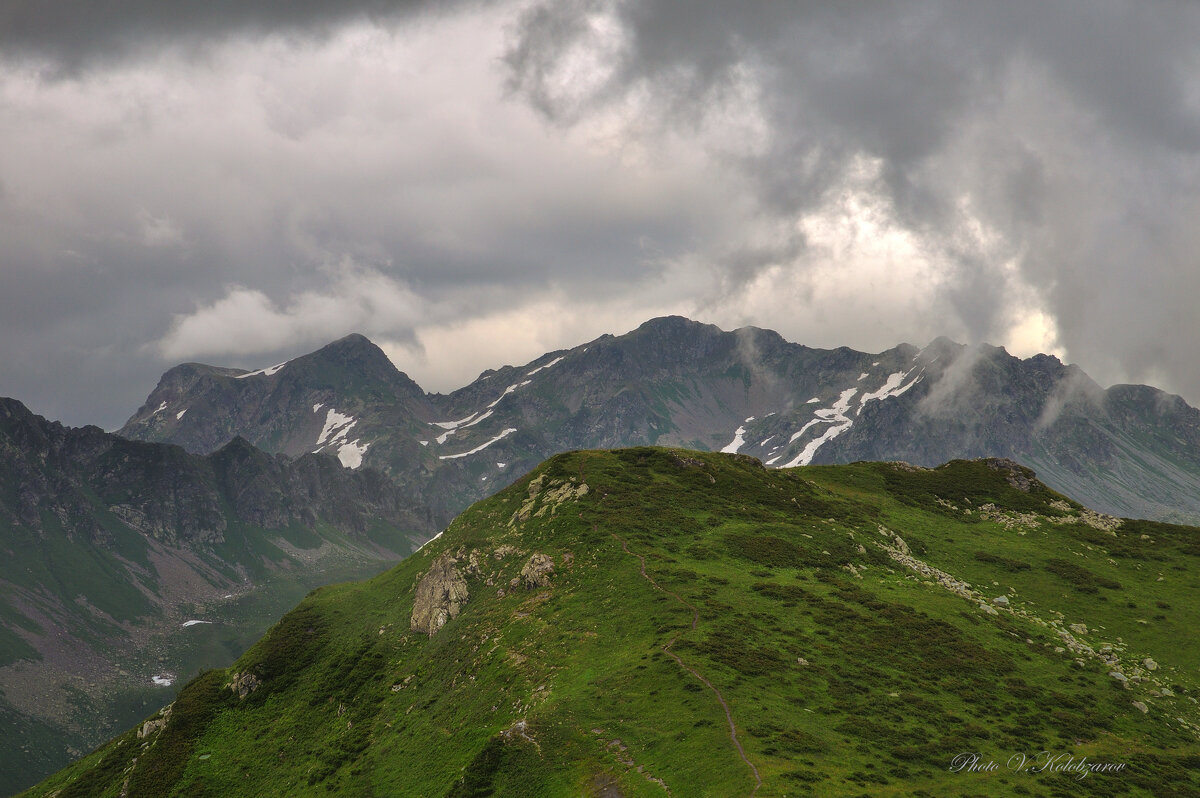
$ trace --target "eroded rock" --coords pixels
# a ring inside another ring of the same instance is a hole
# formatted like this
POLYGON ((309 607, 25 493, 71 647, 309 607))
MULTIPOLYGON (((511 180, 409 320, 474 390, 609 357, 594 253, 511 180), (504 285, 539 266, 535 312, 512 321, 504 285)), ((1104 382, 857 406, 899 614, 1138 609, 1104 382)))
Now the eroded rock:
POLYGON ((458 561, 448 552, 440 555, 432 562, 429 569, 417 585, 410 627, 414 631, 424 632, 431 637, 449 621, 457 616, 468 599, 468 587, 465 579, 456 566, 458 561))
POLYGON ((144 722, 142 726, 138 729, 137 735, 138 739, 144 739, 160 731, 166 727, 170 717, 173 706, 173 703, 163 708, 158 716, 144 722))
POLYGON ((1015 489, 1027 493, 1037 484, 1036 473, 1031 469, 1021 465, 1010 459, 1004 458, 985 458, 981 461, 989 468, 1002 473, 1006 481, 1015 489))
POLYGON ((526 589, 545 588, 551 585, 550 577, 554 570, 553 558, 545 554, 539 553, 533 553, 520 573, 521 582, 526 589))
POLYGON ((234 672, 231 676, 231 680, 229 687, 232 691, 238 694, 239 699, 243 699, 260 687, 261 682, 254 674, 249 672, 239 673, 234 672))
POLYGON ((502 560, 506 555, 520 553, 518 549, 512 545, 504 544, 495 549, 492 556, 497 561, 502 560))

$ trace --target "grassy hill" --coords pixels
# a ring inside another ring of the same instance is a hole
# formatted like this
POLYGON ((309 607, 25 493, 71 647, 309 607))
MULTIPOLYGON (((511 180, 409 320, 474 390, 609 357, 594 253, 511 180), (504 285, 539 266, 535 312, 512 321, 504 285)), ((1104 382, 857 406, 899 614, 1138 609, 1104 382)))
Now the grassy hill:
POLYGON ((374 580, 317 589, 227 670, 206 671, 183 689, 172 706, 30 791, 29 795, 83 796, 440 795, 768 795, 979 796, 1200 795, 1200 640, 1192 634, 1200 614, 1200 529, 1099 517, 1041 485, 1028 470, 1004 461, 956 461, 932 470, 885 462, 769 471, 749 457, 646 448, 558 455, 498 495, 473 505, 419 552, 374 580))

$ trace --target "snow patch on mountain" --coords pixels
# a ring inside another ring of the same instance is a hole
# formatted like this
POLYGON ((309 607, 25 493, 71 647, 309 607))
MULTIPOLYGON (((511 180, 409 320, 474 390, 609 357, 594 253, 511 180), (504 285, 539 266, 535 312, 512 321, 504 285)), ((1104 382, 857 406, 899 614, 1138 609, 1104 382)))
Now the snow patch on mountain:
POLYGON ((317 439, 313 453, 318 453, 327 448, 336 447, 337 457, 344 467, 355 469, 361 467, 363 456, 371 444, 348 439, 348 433, 357 424, 357 420, 352 416, 338 412, 335 408, 329 408, 323 428, 317 439))
POLYGON ((482 414, 475 418, 471 421, 463 425, 463 428, 474 426, 489 417, 493 415, 493 410, 487 410, 482 414))
POLYGON ((158 408, 153 411, 152 415, 156 415, 166 410, 167 406, 167 402, 163 401, 158 408))
POLYGON ((425 546, 441 537, 445 530, 442 530, 435 535, 416 549, 415 551, 418 552, 425 546))
POLYGON ((723 453, 736 453, 743 446, 745 442, 743 437, 746 431, 744 426, 739 426, 735 432, 733 440, 719 451, 723 453))
POLYGON ((344 438, 346 433, 358 422, 354 417, 340 413, 332 408, 327 411, 326 419, 323 428, 315 443, 319 447, 328 443, 333 443, 340 438, 344 438))
POLYGON ((923 372, 905 385, 904 381, 912 371, 908 372, 896 372, 890 375, 887 380, 877 391, 862 394, 856 414, 860 414, 864 406, 870 401, 883 399, 902 395, 920 380, 923 376, 923 372))
POLYGON ((184 409, 177 413, 176 416, 177 420, 181 420, 182 418, 186 413, 188 409, 189 408, 184 408, 184 409))
POLYGON ((555 365, 564 359, 565 356, 559 356, 545 365, 535 368, 526 374, 527 377, 531 377, 544 369, 548 369, 555 365))
POLYGON ((523 386, 530 384, 531 380, 525 380, 525 381, 508 386, 502 394, 498 398, 488 405, 486 409, 490 410, 496 406, 503 398, 523 386))
POLYGON ((852 426, 853 422, 847 415, 851 400, 858 390, 857 388, 848 388, 842 392, 839 398, 831 407, 819 409, 813 412, 818 418, 806 425, 805 430, 816 421, 824 422, 830 425, 822 435, 808 442, 800 453, 783 467, 793 467, 801 465, 808 465, 817 451, 823 444, 836 437, 852 426))
POLYGON ((338 458, 344 467, 354 469, 361 468, 363 457, 371 443, 360 443, 357 441, 351 441, 341 445, 338 449, 338 458))
POLYGON ((794 442, 799 438, 810 428, 821 421, 821 419, 813 419, 808 422, 798 431, 794 433, 789 439, 789 444, 794 442))
POLYGON ((469 451, 456 454, 438 456, 440 460, 456 459, 468 456, 479 452, 518 430, 515 428, 507 428, 498 435, 481 445, 469 451))
POLYGON ((286 361, 270 367, 250 372, 240 375, 236 375, 234 379, 243 379, 256 376, 272 376, 284 367, 291 361, 286 361))
POLYGON ((430 422, 431 425, 440 427, 447 430, 454 430, 472 420, 478 413, 473 413, 468 416, 456 421, 440 421, 430 422))

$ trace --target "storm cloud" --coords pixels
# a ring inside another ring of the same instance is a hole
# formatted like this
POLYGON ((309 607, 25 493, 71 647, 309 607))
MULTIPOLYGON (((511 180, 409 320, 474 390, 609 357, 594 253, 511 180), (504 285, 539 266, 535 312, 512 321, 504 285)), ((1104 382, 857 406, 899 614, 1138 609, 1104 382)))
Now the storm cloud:
POLYGON ((1200 9, 1184 3, 669 3, 664 0, 495 3, 309 2, 297 3, 109 3, 70 9, 0 0, 0 392, 68 422, 117 425, 136 407, 164 368, 188 359, 260 368, 354 330, 368 334, 427 389, 453 389, 484 369, 635 326, 651 315, 680 313, 728 327, 753 323, 810 345, 882 350, 902 341, 923 344, 936 336, 1004 345, 1019 355, 1052 350, 1102 382, 1148 381, 1200 401, 1198 338, 1200 171, 1200 9))

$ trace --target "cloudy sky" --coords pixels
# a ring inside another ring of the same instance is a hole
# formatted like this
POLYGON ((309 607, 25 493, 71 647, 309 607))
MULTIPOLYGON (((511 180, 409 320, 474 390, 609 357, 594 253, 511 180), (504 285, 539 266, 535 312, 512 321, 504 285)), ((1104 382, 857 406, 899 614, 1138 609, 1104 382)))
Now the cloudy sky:
POLYGON ((122 0, 77 4, 0 0, 0 391, 66 423, 119 427, 167 367, 190 360, 257 369, 355 331, 366 333, 427 390, 451 390, 486 369, 631 328, 655 314, 678 313, 726 327, 755 324, 807 345, 882 350, 902 341, 923 345, 937 335, 1007 346, 1015 355, 1047 350, 1081 366, 1100 382, 1146 381, 1200 401, 1200 5, 1188 2, 870 2, 531 0, 516 2, 122 0))

